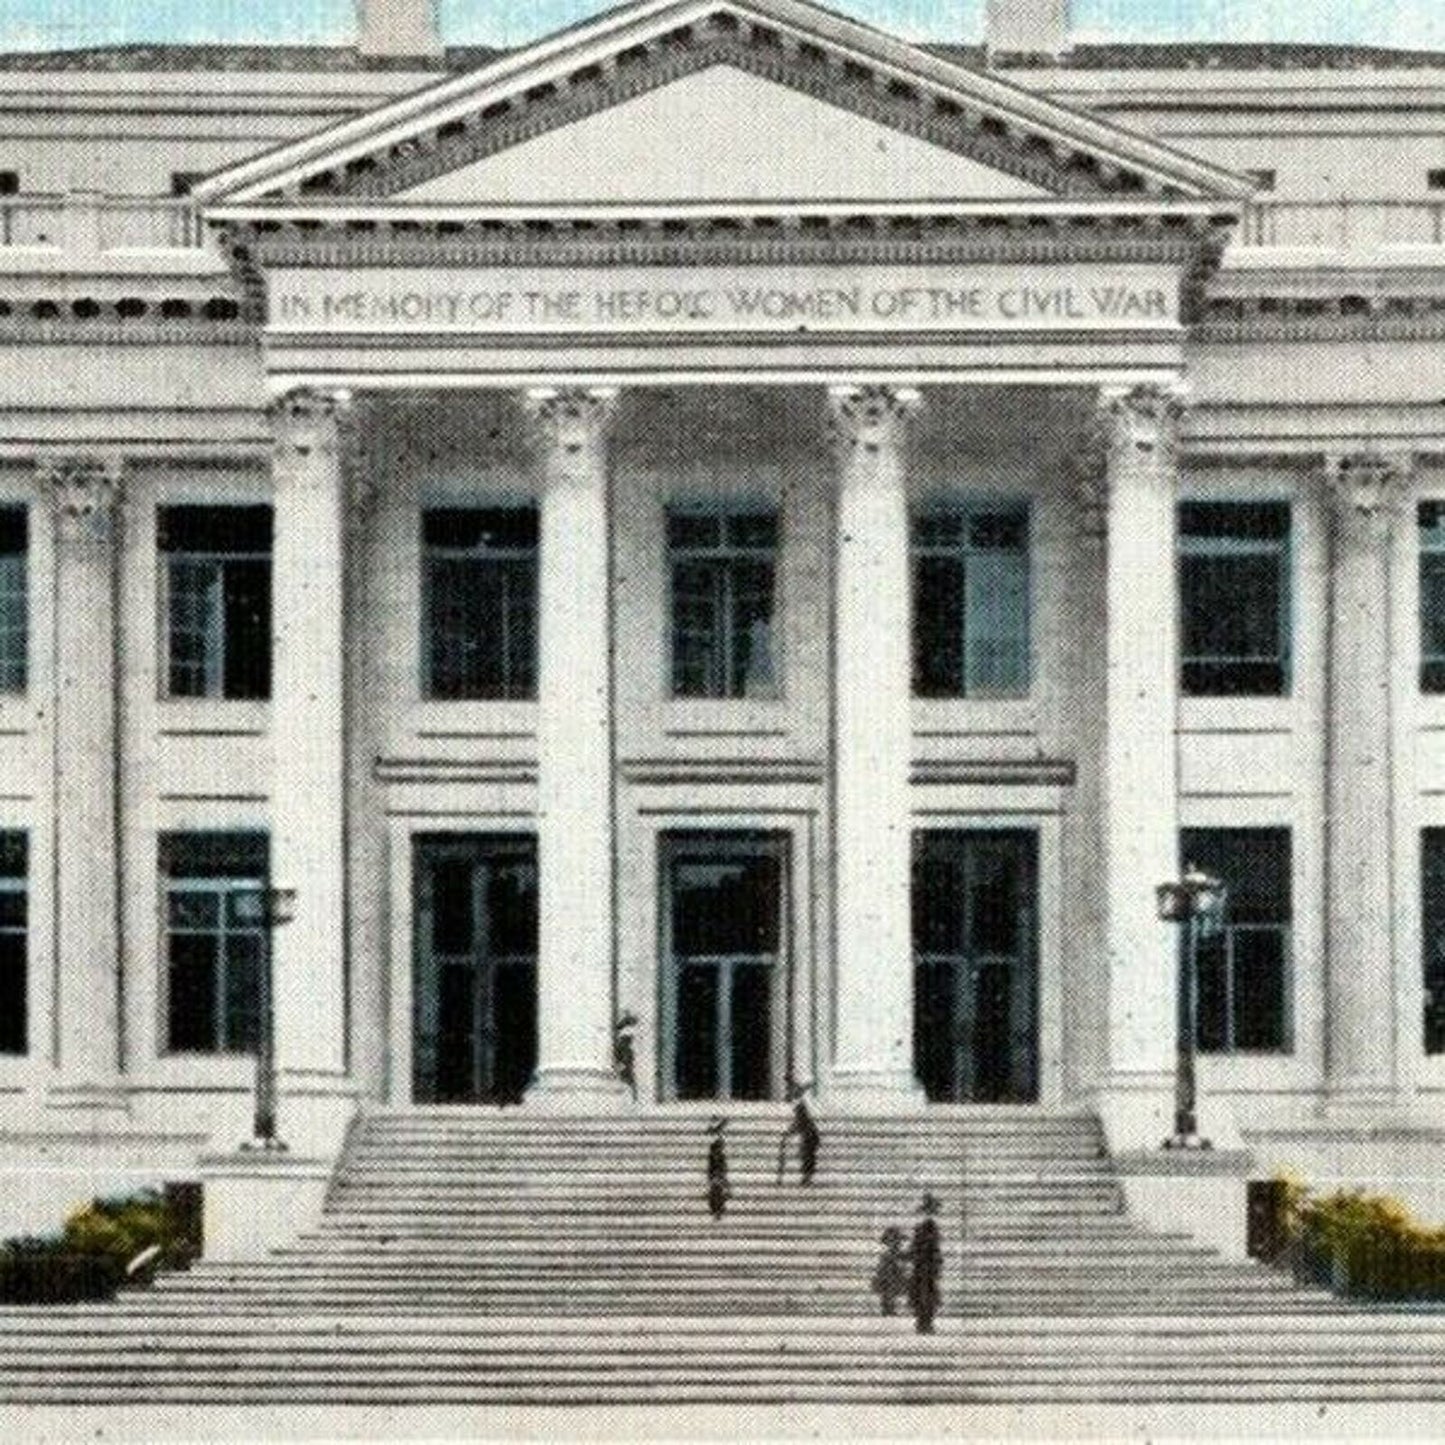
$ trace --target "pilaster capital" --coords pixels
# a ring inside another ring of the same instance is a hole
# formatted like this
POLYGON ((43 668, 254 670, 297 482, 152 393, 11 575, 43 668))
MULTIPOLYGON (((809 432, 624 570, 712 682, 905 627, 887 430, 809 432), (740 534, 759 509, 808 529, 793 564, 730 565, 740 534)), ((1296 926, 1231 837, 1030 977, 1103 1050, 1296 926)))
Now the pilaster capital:
POLYGON ((917 388, 882 385, 861 385, 848 384, 829 387, 830 418, 835 442, 845 454, 861 451, 876 453, 901 446, 908 420, 922 408, 922 393, 917 388))
POLYGON ((548 450, 576 456, 597 447, 604 441, 616 414, 620 391, 616 387, 529 388, 523 395, 523 404, 543 444, 548 450))
POLYGON ((1342 540, 1365 544, 1384 544, 1391 532, 1399 504, 1406 490, 1413 466, 1413 458, 1407 453, 1366 450, 1354 453, 1337 453, 1326 457, 1325 470, 1334 534, 1342 540))
POLYGON ((1148 456, 1170 461, 1177 459, 1180 425, 1187 409, 1187 396, 1181 387, 1150 383, 1131 387, 1105 387, 1100 394, 1100 411, 1108 423, 1111 463, 1148 456))
POLYGON ((124 463, 118 456, 61 456, 43 459, 38 466, 41 487, 55 519, 60 541, 104 541, 111 535, 122 490, 124 463))
POLYGON ((297 388, 274 399, 269 408, 276 461, 282 465, 299 463, 318 458, 340 457, 344 442, 341 429, 351 415, 352 393, 342 389, 297 388))

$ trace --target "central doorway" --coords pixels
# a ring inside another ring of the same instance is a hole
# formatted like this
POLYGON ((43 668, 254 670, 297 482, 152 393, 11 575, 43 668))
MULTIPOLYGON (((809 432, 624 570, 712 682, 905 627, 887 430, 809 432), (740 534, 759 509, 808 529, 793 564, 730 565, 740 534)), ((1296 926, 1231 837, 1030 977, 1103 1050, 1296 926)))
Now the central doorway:
POLYGON ((1038 1099, 1037 837, 1029 830, 930 830, 914 835, 913 914, 915 985, 914 1053, 916 1075, 931 1102, 984 1103, 1029 1103, 1038 1099))
POLYGON ((416 944, 414 1006, 413 1097, 419 1103, 511 1104, 520 1102, 535 1069, 537 1054, 537 969, 538 923, 536 845, 532 838, 482 835, 427 835, 416 840, 416 944))
POLYGON ((750 833, 672 833, 664 835, 662 859, 662 1095, 671 1100, 769 1100, 781 1097, 781 1083, 788 1075, 790 972, 787 938, 788 839, 784 834, 750 833))

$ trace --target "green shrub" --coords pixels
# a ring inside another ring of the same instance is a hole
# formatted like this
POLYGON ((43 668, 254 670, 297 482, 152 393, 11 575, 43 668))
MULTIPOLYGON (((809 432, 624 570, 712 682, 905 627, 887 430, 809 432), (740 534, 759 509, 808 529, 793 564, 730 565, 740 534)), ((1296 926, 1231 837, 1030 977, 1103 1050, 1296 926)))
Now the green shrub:
POLYGON ((1292 1260, 1297 1273, 1342 1292, 1384 1300, 1445 1300, 1445 1230, 1421 1224, 1399 1200, 1362 1191, 1340 1191, 1314 1198, 1301 1188, 1290 1222, 1292 1260))
POLYGON ((71 1214, 58 1236, 16 1238, 0 1246, 0 1301, 25 1304, 78 1302, 107 1298, 125 1283, 148 1283, 159 1269, 184 1267, 191 1263, 195 1253, 161 1196, 149 1190, 133 1196, 96 1200, 71 1214), (153 1245, 160 1250, 153 1262, 132 1278, 127 1267, 153 1245))

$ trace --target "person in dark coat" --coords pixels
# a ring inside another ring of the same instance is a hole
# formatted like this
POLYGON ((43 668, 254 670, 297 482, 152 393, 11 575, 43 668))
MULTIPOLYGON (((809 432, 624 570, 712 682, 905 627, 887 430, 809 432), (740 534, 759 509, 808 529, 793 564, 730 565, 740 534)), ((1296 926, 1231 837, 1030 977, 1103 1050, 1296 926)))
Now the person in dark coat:
POLYGON ((614 1069, 618 1079, 629 1089, 633 1102, 637 1101, 637 1090, 634 1034, 638 1023, 637 1017, 631 1012, 625 1012, 614 1023, 614 1069))
POLYGON ((714 1220, 721 1218, 731 1195, 731 1190, 728 1177, 728 1164, 723 1134, 727 1126, 727 1119, 717 1117, 708 1125, 708 1131, 711 1136, 707 1159, 707 1198, 708 1206, 714 1220))
POLYGON ((800 1181, 804 1186, 811 1185, 816 1171, 821 1136, 802 1090, 793 1088, 794 1111, 790 1122, 783 1134, 779 1144, 778 1183, 782 1183, 785 1171, 787 1149, 790 1139, 796 1136, 798 1140, 800 1171, 800 1181))
POLYGON ((914 1228, 908 1256, 910 1267, 909 1300, 918 1333, 932 1333, 941 1298, 942 1254, 940 1233, 936 1218, 940 1208, 939 1201, 930 1193, 926 1193, 918 1209, 922 1217, 914 1228))
POLYGON ((894 1225, 884 1229, 880 1242, 881 1249, 871 1284, 872 1291, 878 1296, 882 1315, 891 1317, 897 1313, 897 1303, 908 1291, 908 1274, 903 1231, 894 1225))

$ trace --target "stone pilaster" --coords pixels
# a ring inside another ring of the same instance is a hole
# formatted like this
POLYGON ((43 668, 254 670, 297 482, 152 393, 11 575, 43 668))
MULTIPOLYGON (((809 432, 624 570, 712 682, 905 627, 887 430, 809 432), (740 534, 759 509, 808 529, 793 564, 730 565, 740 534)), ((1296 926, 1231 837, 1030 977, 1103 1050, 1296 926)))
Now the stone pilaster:
POLYGON ((41 478, 55 524, 55 665, 54 728, 56 793, 55 838, 56 1040, 58 1071, 49 1101, 58 1108, 124 1108, 120 1084, 122 1062, 119 807, 120 781, 118 579, 122 523, 120 462, 111 459, 63 458, 43 464, 41 478))
POLYGON ((525 397, 537 431, 541 489, 539 633, 539 875, 538 1068, 527 1104, 562 1111, 630 1106, 630 1095, 614 1073, 612 1055, 615 948, 614 693, 608 435, 617 395, 610 389, 538 389, 525 397))
POLYGON ((1106 616, 1102 797, 1103 847, 1099 885, 1104 894, 1104 940, 1109 992, 1107 1096, 1114 1125, 1110 1136, 1133 1147, 1153 1147, 1170 1132, 1176 1041, 1177 929, 1156 917, 1156 886, 1178 874, 1178 610, 1176 569, 1178 430, 1183 411, 1182 398, 1165 388, 1106 391, 1102 400, 1109 426, 1105 584, 1106 616))
POLYGON ((1332 1112, 1372 1112, 1394 1104, 1397 1090, 1395 940, 1392 876, 1393 761, 1390 673, 1390 543, 1409 466, 1408 458, 1375 454, 1330 458, 1326 467, 1331 511, 1326 709, 1326 1108, 1332 1112))
POLYGON ((273 943, 276 1058, 282 1104, 281 1132, 294 1146, 298 1118, 307 1112, 292 1102, 338 1092, 348 1069, 347 909, 345 615, 345 490, 342 429, 349 400, 347 394, 301 390, 282 396, 272 407, 275 532, 273 560, 274 656, 272 713, 273 771, 271 862, 273 883, 296 891, 294 920, 274 930, 273 943))
POLYGON ((913 976, 910 892, 912 832, 909 782, 912 759, 910 582, 906 455, 907 419, 920 403, 916 391, 885 387, 837 387, 829 394, 840 467, 836 531, 833 797, 836 1026, 830 1092, 840 1107, 884 1111, 911 1107, 922 1099, 913 1071, 913 976))

